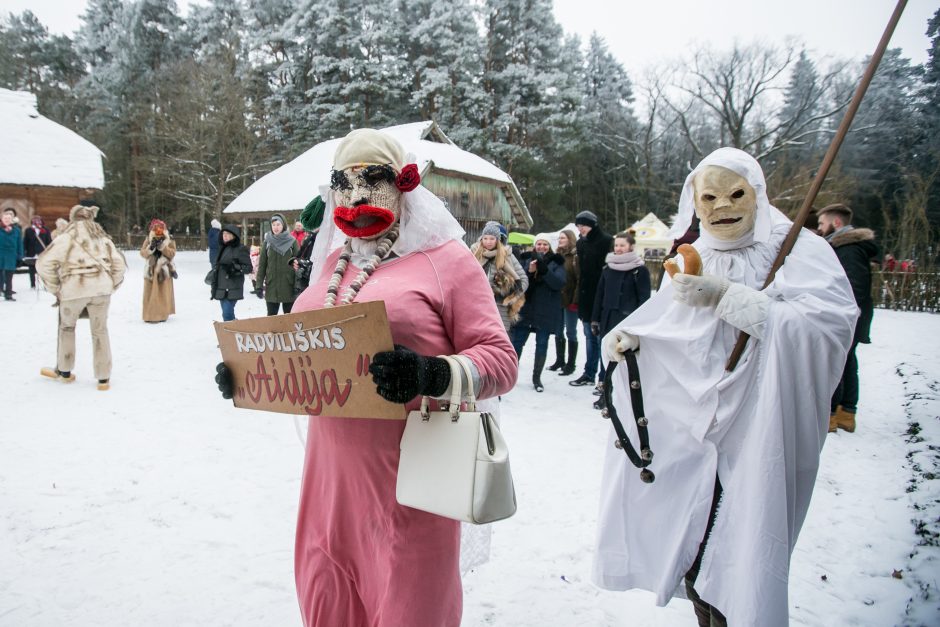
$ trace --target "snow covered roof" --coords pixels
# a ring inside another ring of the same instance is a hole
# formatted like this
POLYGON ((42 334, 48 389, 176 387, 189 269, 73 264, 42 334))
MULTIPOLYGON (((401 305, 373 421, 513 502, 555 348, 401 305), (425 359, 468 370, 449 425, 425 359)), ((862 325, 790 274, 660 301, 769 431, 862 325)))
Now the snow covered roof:
POLYGON ((25 185, 94 189, 102 189, 104 185, 103 154, 97 147, 71 130, 38 114, 36 96, 31 93, 0 89, 0 141, 4 149, 0 153, 0 184, 25 185))
POLYGON ((635 230, 636 240, 647 239, 666 240, 673 241, 668 235, 669 228, 654 214, 650 212, 640 220, 634 223, 631 228, 635 230))
MULTIPOLYGON (((269 173, 252 184, 222 211, 226 214, 266 212, 302 209, 319 191, 320 187, 328 185, 335 151, 340 139, 331 139, 314 146, 291 161, 269 173)), ((432 120, 388 127, 381 130, 395 137, 403 146, 406 152, 414 155, 416 164, 423 176, 430 171, 439 170, 491 181, 503 187, 518 222, 530 226, 532 221, 525 204, 510 176, 488 161, 455 145, 432 120)))

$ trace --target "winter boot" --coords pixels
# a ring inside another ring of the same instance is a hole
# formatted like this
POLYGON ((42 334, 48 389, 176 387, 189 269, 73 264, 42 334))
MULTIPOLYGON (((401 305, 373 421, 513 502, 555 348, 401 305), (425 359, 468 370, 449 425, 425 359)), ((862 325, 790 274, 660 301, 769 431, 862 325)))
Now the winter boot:
POLYGON ((837 431, 838 424, 836 418, 836 413, 830 413, 828 432, 833 433, 837 431))
POLYGON ((41 375, 61 381, 65 383, 70 383, 75 381, 75 376, 69 372, 61 372, 56 369, 43 367, 40 372, 41 375))
POLYGON ((97 385, 97 389, 100 391, 106 391, 110 389, 109 379, 99 379, 97 385))
POLYGON ((548 370, 552 371, 556 371, 564 367, 565 361, 566 344, 564 338, 556 336, 555 340, 556 356, 556 360, 552 365, 548 366, 548 370))
POLYGON ((835 419, 837 427, 842 429, 850 433, 854 432, 856 427, 855 412, 847 410, 840 406, 836 409, 835 419))
POLYGON ((569 376, 574 373, 576 360, 578 351, 578 342, 570 341, 568 343, 568 351, 567 360, 564 366, 559 373, 560 376, 569 376))
POLYGON ((540 379, 541 374, 545 364, 546 356, 536 356, 535 358, 533 372, 533 385, 536 392, 544 392, 544 387, 540 379))
POLYGON ((569 385, 574 386, 586 386, 593 385, 594 381, 592 377, 588 377, 586 374, 582 374, 582 375, 573 381, 569 381, 569 385))

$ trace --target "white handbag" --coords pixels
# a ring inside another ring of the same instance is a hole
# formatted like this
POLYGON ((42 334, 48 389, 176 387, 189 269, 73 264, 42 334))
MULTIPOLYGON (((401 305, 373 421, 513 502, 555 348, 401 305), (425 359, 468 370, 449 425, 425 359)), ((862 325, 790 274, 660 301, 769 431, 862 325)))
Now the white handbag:
POLYGON ((422 397, 421 410, 409 412, 402 440, 396 490, 396 497, 400 504, 449 518, 476 524, 485 524, 510 517, 516 512, 516 501, 506 443, 492 414, 477 412, 470 368, 463 356, 441 356, 450 363, 452 392, 449 406, 438 411, 429 411, 429 398, 422 397), (461 367, 468 382, 466 410, 461 411, 461 367))

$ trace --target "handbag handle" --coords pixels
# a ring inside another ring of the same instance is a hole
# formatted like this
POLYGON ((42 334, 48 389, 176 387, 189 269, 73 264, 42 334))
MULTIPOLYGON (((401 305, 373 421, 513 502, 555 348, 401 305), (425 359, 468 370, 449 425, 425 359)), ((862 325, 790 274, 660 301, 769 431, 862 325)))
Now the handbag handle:
POLYGON ((455 355, 450 358, 458 363, 466 375, 467 385, 467 389, 466 394, 468 398, 467 403, 467 407, 468 411, 476 411, 476 402, 475 391, 473 385, 473 381, 472 372, 470 366, 470 361, 468 357, 461 355, 455 355))
MULTIPOLYGON (((450 368, 451 378, 451 394, 449 406, 452 421, 456 422, 459 418, 462 391, 461 380, 459 369, 461 364, 454 357, 440 354, 439 358, 444 359, 448 364, 450 368)), ((421 400, 421 405, 420 410, 422 419, 426 421, 430 419, 430 411, 429 406, 430 400, 428 396, 424 395, 421 400)), ((472 380, 470 386, 472 392, 472 380)))

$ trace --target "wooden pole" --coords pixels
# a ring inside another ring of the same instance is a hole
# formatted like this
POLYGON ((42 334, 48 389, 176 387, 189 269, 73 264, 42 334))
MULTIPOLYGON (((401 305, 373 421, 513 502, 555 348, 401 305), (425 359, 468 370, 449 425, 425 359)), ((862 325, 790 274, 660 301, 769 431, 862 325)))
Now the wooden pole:
MULTIPOLYGON (((784 263, 787 256, 791 251, 808 216, 814 202, 836 157, 866 92, 872 80, 908 0, 899 0, 879 43, 857 88, 835 136, 832 141, 820 167, 787 236, 784 241, 765 281, 762 289, 766 288, 774 279, 776 273, 784 263)), ((749 337, 747 333, 741 332, 726 365, 728 373, 734 370, 744 351, 749 337)))

